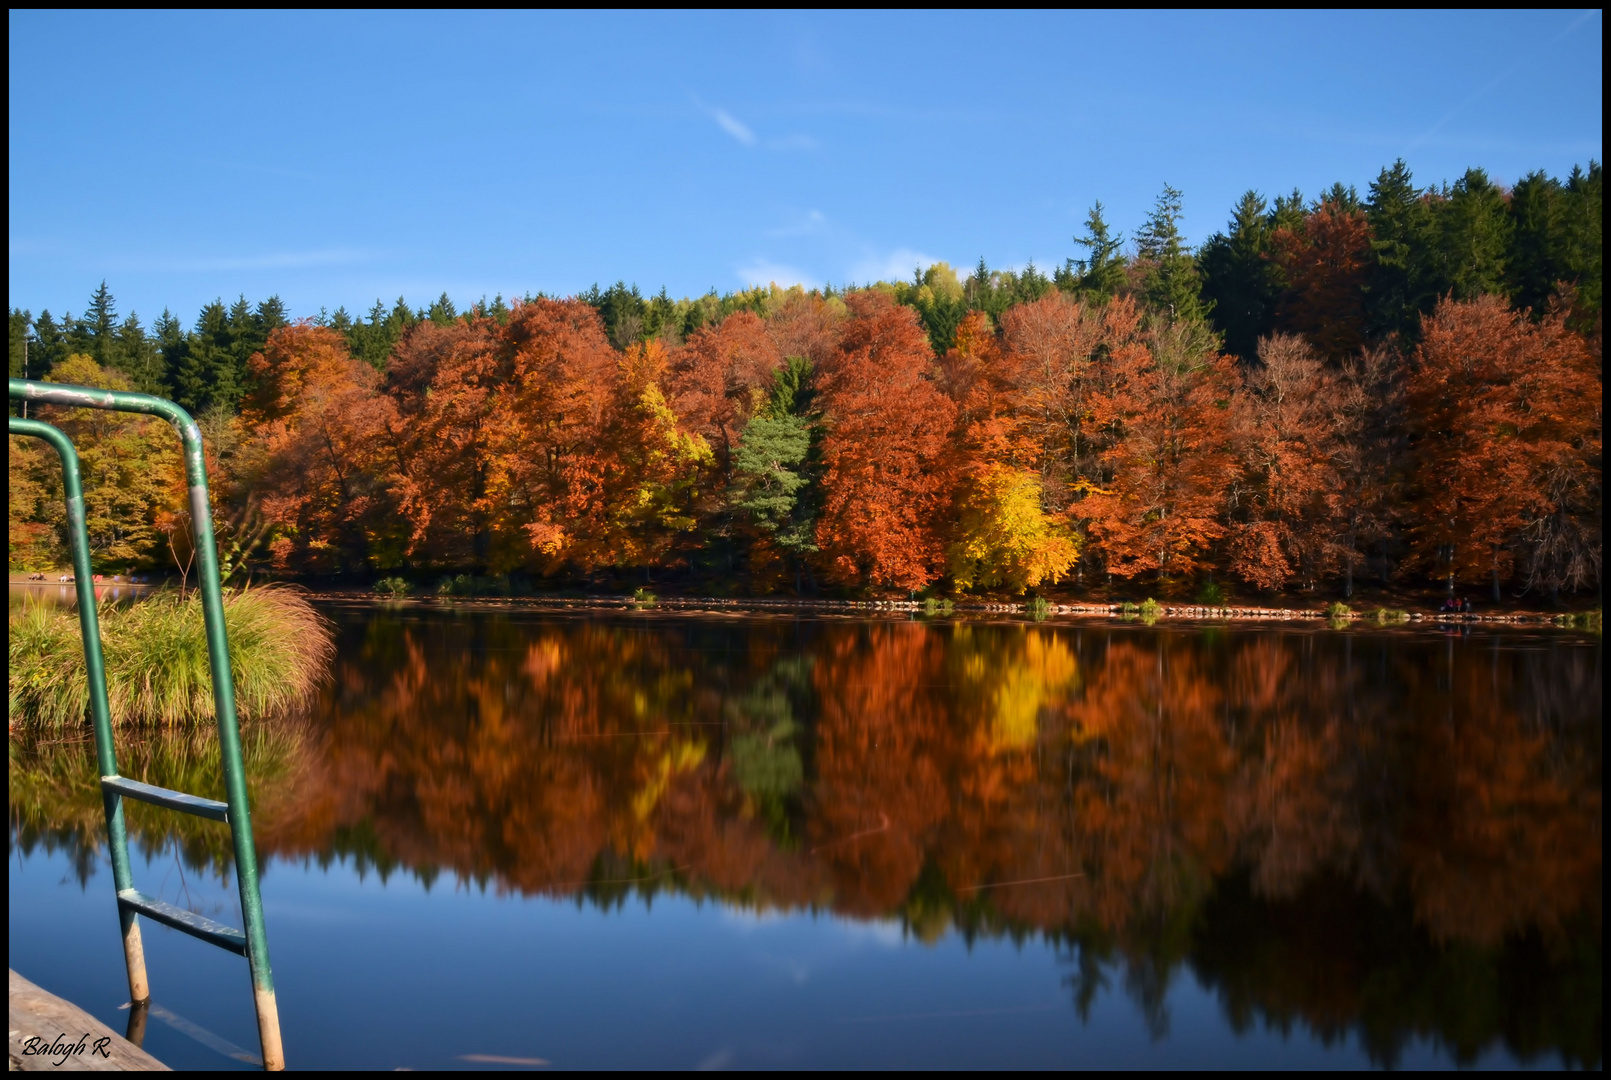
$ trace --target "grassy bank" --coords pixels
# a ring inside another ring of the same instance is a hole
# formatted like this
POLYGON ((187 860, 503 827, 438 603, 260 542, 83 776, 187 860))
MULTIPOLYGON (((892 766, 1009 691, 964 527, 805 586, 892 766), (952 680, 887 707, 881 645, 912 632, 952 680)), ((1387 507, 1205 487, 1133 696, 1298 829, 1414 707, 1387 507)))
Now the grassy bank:
MULTIPOLYGON (((179 726, 213 722, 214 714, 206 638, 199 595, 170 592, 134 603, 108 604, 99 612, 113 724, 179 726)), ((238 708, 242 718, 277 715, 306 703, 324 676, 334 649, 332 628, 298 592, 269 586, 226 595, 224 603, 238 708)), ((13 603, 9 619, 9 728, 59 732, 87 724, 89 697, 77 613, 71 608, 36 602, 13 603)))

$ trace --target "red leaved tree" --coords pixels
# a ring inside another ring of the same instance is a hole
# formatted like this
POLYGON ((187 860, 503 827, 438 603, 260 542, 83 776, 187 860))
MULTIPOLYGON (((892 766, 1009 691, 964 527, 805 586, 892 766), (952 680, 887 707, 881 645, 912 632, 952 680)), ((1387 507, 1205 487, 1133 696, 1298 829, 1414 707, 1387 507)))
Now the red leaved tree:
POLYGON ((1276 260, 1284 272, 1289 287, 1277 303, 1276 321, 1279 328, 1303 335, 1327 361, 1334 363, 1359 352, 1365 340, 1365 288, 1369 276, 1371 255, 1371 229, 1364 213, 1327 201, 1305 218, 1301 231, 1281 228, 1271 238, 1276 260))

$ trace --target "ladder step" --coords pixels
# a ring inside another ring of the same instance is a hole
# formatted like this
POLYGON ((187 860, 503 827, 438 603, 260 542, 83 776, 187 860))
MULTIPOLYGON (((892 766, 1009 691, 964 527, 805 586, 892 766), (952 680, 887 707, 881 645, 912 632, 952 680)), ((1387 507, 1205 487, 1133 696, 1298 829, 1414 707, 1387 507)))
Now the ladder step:
POLYGON ((119 776, 102 776, 101 781, 103 788, 116 791, 125 796, 141 801, 222 822, 228 822, 228 807, 226 803, 199 797, 167 789, 119 776))
POLYGON ((147 916, 158 922, 243 956, 247 954, 247 942, 243 933, 231 927, 213 921, 203 916, 152 897, 133 889, 117 892, 119 906, 147 916))

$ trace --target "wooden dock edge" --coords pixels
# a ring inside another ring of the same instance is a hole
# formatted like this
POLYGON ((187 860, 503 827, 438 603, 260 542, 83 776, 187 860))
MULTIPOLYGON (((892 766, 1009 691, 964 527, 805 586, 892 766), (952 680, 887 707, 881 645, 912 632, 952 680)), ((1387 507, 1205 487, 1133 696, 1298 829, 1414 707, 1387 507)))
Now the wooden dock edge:
POLYGON ((168 1067, 77 1006, 51 994, 10 969, 9 974, 9 1071, 171 1071, 168 1067))

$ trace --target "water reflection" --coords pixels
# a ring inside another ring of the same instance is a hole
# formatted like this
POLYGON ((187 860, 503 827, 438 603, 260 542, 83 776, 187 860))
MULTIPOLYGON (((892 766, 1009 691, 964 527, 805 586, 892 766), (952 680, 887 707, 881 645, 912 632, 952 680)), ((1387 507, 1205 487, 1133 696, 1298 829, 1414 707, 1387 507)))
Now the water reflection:
MULTIPOLYGON (((1159 1038, 1168 1033, 1167 988, 1186 969, 1216 991, 1233 1026, 1303 1024, 1327 1041, 1357 1034, 1377 1062, 1391 1063, 1409 1039, 1433 1036, 1466 1061, 1496 1043, 1589 1066, 1601 1062, 1600 646, 1570 638, 948 625, 640 616, 538 617, 357 608, 337 612, 343 635, 334 681, 312 718, 255 735, 256 831, 264 852, 484 882, 517 894, 579 897, 602 906, 665 889, 755 909, 814 909, 859 918, 897 918, 916 939, 1039 936, 1059 951, 1081 1016, 1110 979, 1120 980, 1159 1038)), ((86 747, 12 749, 13 842, 91 846, 98 818, 86 747)), ((203 759, 163 748, 135 750, 126 773, 206 793, 203 759)), ((174 835, 176 816, 138 808, 134 835, 154 851, 174 835)), ((225 872, 229 852, 180 832, 190 865, 225 872)))

